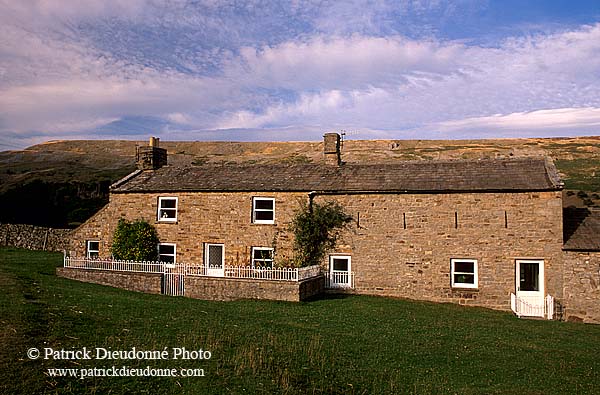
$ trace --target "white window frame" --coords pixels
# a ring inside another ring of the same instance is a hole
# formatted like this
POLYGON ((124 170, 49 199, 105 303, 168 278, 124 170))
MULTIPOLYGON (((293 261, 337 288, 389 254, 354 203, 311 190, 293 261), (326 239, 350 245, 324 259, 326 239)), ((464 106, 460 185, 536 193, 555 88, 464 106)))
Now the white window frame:
POLYGON ((266 247, 252 247, 251 254, 251 266, 253 269, 258 268, 273 268, 274 260, 274 248, 266 247), (254 258, 255 251, 260 251, 270 251, 271 255, 271 259, 264 259, 259 260, 254 258), (255 263, 255 262, 262 262, 270 262, 270 265, 261 265, 257 267, 255 263))
POLYGON ((459 288, 478 289, 478 262, 476 259, 464 258, 455 258, 451 260, 451 269, 450 273, 451 281, 451 288, 459 288), (455 262, 467 262, 473 264, 473 272, 459 272, 455 271, 455 262), (466 274, 474 276, 474 283, 469 283, 455 282, 455 274, 466 274))
POLYGON ((252 222, 256 224, 275 224, 275 198, 263 197, 252 197, 252 222), (256 202, 260 200, 271 201, 273 209, 260 209, 256 208, 256 202), (256 218, 256 212, 272 212, 273 220, 262 220, 256 218))
POLYGON ((87 240, 86 243, 86 257, 89 258, 98 258, 99 256, 100 245, 100 241, 96 240, 87 240), (93 250, 90 246, 91 243, 96 243, 98 244, 97 249, 93 250), (95 252, 95 256, 90 255, 95 252))
POLYGON ((178 214, 178 197, 170 197, 166 196, 164 197, 159 197, 158 199, 157 220, 160 222, 177 222, 178 214), (162 201, 169 201, 174 199, 175 203, 175 208, 162 208, 162 201), (175 215, 173 218, 167 217, 162 216, 163 209, 165 211, 173 211, 174 209, 175 215))
POLYGON ((177 250, 176 245, 175 243, 159 243, 157 246, 158 256, 158 260, 161 262, 172 263, 176 263, 177 250), (172 246, 173 248, 173 254, 161 254, 160 249, 161 246, 172 246), (163 261, 161 260, 161 256, 172 256, 173 258, 173 262, 169 262, 163 261))
POLYGON ((350 255, 329 255, 329 277, 330 287, 335 288, 349 288, 353 287, 352 274, 352 259, 350 255), (334 259, 340 259, 347 260, 348 266, 346 271, 346 275, 340 275, 343 271, 334 271, 334 259), (345 279, 347 281, 337 281, 340 277, 345 279), (337 274, 336 272, 341 272, 337 274))

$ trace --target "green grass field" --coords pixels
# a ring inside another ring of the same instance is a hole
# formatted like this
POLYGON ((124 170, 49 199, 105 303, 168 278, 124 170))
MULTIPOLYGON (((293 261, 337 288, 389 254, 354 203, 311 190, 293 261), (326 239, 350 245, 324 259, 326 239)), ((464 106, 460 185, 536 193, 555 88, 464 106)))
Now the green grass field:
POLYGON ((520 320, 510 314, 482 309, 363 296, 333 297, 302 303, 254 301, 214 302, 136 293, 58 278, 54 274, 55 267, 61 264, 61 256, 57 254, 0 248, 0 299, 2 332, 0 393, 13 394, 64 393, 120 394, 410 394, 600 394, 600 326, 546 321, 520 320), (185 347, 189 350, 210 350, 210 360, 29 360, 26 353, 31 347, 73 350, 103 348, 115 350, 159 350, 185 347), (60 378, 46 376, 48 368, 108 368, 112 367, 204 369, 205 377, 134 377, 60 378))

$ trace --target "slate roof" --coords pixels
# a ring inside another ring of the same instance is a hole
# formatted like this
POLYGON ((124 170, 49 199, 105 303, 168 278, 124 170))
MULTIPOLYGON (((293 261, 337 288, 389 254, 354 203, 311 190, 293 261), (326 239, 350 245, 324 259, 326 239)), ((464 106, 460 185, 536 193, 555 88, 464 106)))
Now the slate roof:
POLYGON ((563 249, 577 251, 600 251, 600 210, 592 210, 585 208, 566 208, 563 213, 564 223, 564 242, 563 249))
POLYGON ((264 192, 295 191, 341 193, 365 192, 402 193, 430 193, 484 191, 534 191, 561 190, 563 185, 551 161, 543 158, 436 161, 410 161, 387 164, 343 164, 339 166, 320 164, 280 164, 262 165, 235 164, 190 166, 185 167, 165 166, 157 170, 137 171, 111 186, 111 193, 173 192, 182 191, 243 191, 264 192))

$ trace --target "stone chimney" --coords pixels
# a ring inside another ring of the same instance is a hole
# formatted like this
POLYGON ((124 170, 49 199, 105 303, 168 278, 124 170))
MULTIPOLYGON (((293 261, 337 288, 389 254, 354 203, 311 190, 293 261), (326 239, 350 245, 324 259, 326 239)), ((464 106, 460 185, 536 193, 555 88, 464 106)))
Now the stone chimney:
POLYGON ((159 147, 160 138, 150 137, 148 146, 136 147, 136 165, 139 170, 155 170, 167 164, 167 150, 159 147))
POLYGON ((342 164, 341 157, 341 145, 340 147, 341 139, 339 133, 326 133, 324 136, 324 155, 325 163, 329 165, 333 165, 338 166, 342 164))

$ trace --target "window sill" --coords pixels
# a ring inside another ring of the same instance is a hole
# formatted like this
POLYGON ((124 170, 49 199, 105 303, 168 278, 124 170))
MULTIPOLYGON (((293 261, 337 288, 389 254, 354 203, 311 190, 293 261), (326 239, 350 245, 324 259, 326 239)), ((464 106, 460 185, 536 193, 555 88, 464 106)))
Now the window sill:
POLYGON ((479 288, 477 287, 473 287, 457 286, 453 286, 450 288, 454 291, 465 292, 479 292, 479 288))
POLYGON ((159 220, 155 221, 155 224, 178 224, 179 221, 178 220, 170 221, 162 220, 159 220))

